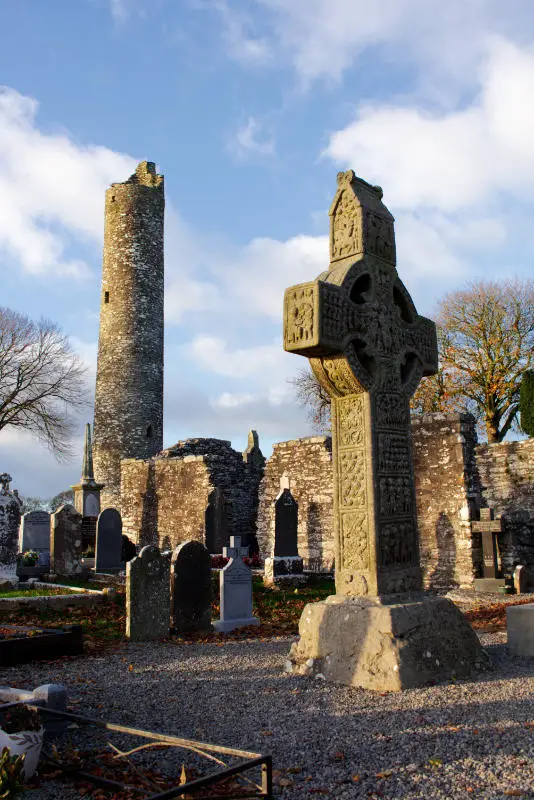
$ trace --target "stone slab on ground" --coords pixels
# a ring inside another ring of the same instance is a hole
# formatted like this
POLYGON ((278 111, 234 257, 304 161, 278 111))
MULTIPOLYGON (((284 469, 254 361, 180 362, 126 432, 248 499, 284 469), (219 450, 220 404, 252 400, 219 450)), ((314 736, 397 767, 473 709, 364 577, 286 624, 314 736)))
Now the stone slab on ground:
MULTIPOLYGON (((534 795, 533 734, 529 724, 534 718, 534 661, 512 657, 506 651, 506 633, 480 635, 495 667, 474 681, 465 680, 398 693, 378 693, 286 674, 282 671, 293 636, 263 641, 251 639, 207 644, 131 643, 105 655, 52 663, 38 663, 5 670, 1 682, 30 687, 59 680, 67 686, 76 712, 137 727, 273 755, 275 797, 284 800, 319 797, 328 800, 400 800, 464 800, 469 797, 496 800, 509 796, 528 797, 534 795), (222 702, 232 687, 237 690, 239 702, 222 702)), ((178 775, 183 761, 197 765, 194 755, 175 749, 158 752, 151 749, 135 755, 136 763, 150 767, 163 765, 168 774, 178 775)), ((54 780, 24 794, 26 800, 79 800, 80 794, 67 782, 54 780)), ((75 746, 99 744, 103 733, 84 728, 68 733, 75 746)), ((205 760, 202 768, 213 769, 205 760)))
POLYGON ((81 625, 69 625, 62 628, 53 629, 37 628, 12 625, 14 626, 3 626, 4 638, 0 637, 0 666, 4 667, 36 660, 47 659, 58 659, 64 656, 80 655, 83 651, 83 635, 81 625))
POLYGON ((518 656, 529 657, 534 657, 534 604, 526 604, 508 607, 506 610, 507 620, 508 648, 511 654, 518 656))
POLYGON ((396 598, 352 598, 334 595, 322 602, 310 603, 304 608, 299 625, 300 640, 291 647, 287 669, 297 673, 357 687, 382 691, 398 691, 461 677, 470 677, 487 668, 489 661, 475 633, 463 615, 452 602, 442 597, 408 596, 403 594, 396 598))
POLYGON ((476 593, 497 593, 505 587, 505 583, 504 578, 478 578, 473 581, 474 589, 476 593))

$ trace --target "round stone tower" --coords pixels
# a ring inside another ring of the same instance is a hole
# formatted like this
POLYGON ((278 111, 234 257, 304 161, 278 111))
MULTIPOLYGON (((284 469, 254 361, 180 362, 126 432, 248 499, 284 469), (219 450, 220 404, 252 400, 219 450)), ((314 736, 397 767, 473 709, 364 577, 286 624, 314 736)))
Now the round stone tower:
POLYGON ((148 458, 161 451, 163 443, 164 284, 164 178, 156 173, 154 163, 145 161, 139 164, 134 174, 126 182, 114 184, 106 191, 103 265, 98 356, 94 418, 93 453, 95 479, 104 486, 101 496, 101 508, 114 507, 120 510, 120 461, 124 458, 148 458))

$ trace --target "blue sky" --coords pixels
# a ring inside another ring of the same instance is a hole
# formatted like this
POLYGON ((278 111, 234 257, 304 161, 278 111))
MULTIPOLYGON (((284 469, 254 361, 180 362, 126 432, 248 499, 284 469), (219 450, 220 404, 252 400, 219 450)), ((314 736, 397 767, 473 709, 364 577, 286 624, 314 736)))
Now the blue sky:
MULTIPOLYGON (((354 0, 176 0, 20 0, 0 5, 3 39, 0 60, 0 260, 2 304, 37 318, 42 315, 60 323, 95 377, 104 193, 109 183, 126 179, 140 159, 155 160, 166 181, 166 366, 165 445, 189 436, 218 436, 243 449, 248 428, 255 427, 267 455, 273 442, 311 433, 287 381, 305 362, 281 351, 281 312, 284 287, 316 276, 327 264, 328 207, 335 190, 335 172, 351 167, 365 179, 383 186, 384 200, 396 218, 398 268, 421 313, 431 316, 438 297, 475 279, 530 276, 534 245, 531 222, 534 198, 534 5, 528 0, 448 0, 383 0, 375 5, 354 0)), ((0 461, 22 493, 49 496, 78 480, 81 455, 69 464, 57 464, 44 447, 27 436, 4 431, 0 439, 0 461)))

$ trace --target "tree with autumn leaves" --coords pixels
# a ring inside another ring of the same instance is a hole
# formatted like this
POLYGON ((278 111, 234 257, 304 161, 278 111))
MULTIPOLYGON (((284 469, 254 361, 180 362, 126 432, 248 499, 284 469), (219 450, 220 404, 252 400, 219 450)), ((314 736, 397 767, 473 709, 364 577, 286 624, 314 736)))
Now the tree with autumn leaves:
MULTIPOLYGON (((438 328, 439 368, 437 374, 422 380, 412 400, 413 412, 468 411, 474 415, 489 443, 501 442, 512 429, 520 430, 518 413, 521 382, 524 371, 534 368, 534 282, 512 280, 503 282, 478 282, 470 284, 464 289, 449 293, 442 298, 433 317, 438 328)), ((310 418, 323 431, 328 424, 328 398, 309 371, 302 370, 293 381, 299 402, 307 406, 310 418)))

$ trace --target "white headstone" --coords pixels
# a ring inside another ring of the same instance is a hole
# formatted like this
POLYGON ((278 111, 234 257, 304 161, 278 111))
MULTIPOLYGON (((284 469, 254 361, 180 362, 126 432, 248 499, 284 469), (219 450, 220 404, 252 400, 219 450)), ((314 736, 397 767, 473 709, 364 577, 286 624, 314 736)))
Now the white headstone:
POLYGON ((221 618, 213 624, 217 632, 227 632, 237 628, 260 624, 259 619, 252 615, 252 573, 248 566, 241 559, 248 554, 248 548, 241 547, 241 537, 233 536, 230 540, 230 547, 223 548, 223 555, 230 558, 229 562, 220 574, 220 606, 221 618))

